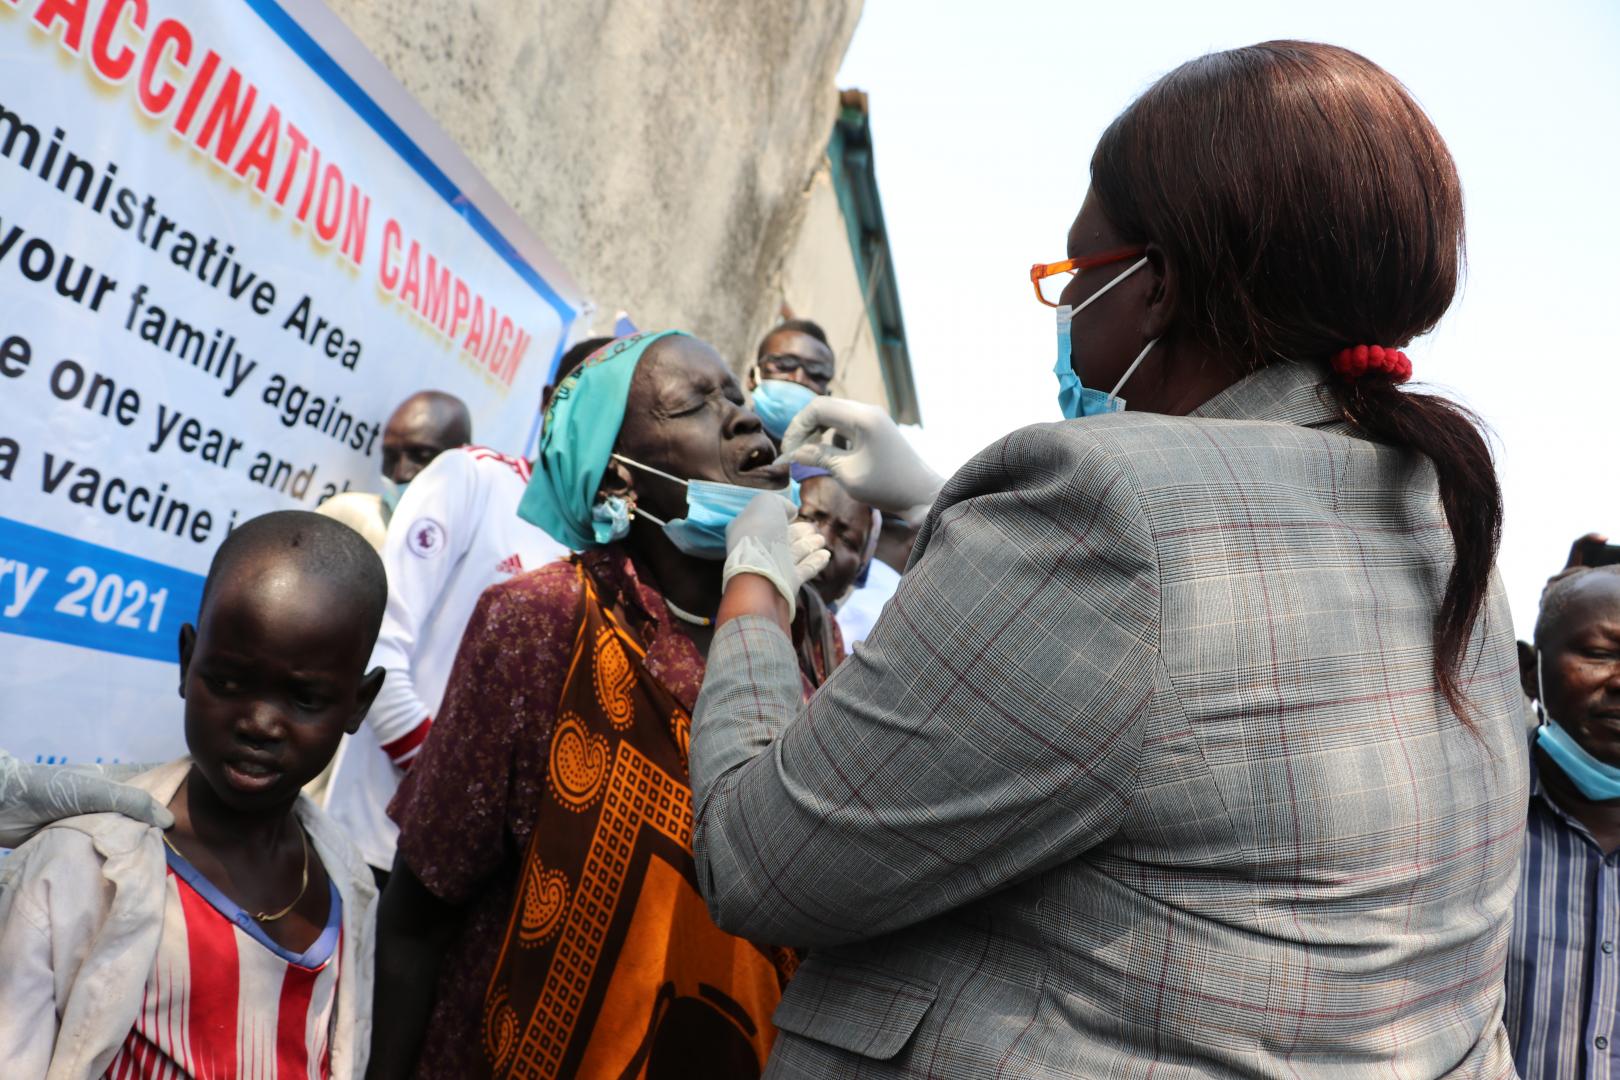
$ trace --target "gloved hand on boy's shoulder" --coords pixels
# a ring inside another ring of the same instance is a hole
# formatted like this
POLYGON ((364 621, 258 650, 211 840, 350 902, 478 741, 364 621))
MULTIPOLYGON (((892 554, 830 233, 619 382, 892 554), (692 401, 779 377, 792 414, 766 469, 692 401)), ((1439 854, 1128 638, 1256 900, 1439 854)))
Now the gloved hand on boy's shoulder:
POLYGON ((140 766, 81 766, 28 764, 0 749, 0 847, 18 847, 40 829, 64 818, 99 812, 114 812, 166 830, 174 824, 171 813, 143 790, 116 781, 113 776, 132 776, 144 769, 140 766))

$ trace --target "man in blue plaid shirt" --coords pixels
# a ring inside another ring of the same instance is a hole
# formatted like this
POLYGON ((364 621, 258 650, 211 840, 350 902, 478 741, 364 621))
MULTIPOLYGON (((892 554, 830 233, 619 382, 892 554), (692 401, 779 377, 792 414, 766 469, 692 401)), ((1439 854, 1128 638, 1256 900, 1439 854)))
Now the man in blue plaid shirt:
POLYGON ((1526 675, 1526 689, 1536 700, 1542 722, 1532 752, 1531 796, 1508 964, 1505 1020, 1523 1080, 1620 1077, 1620 882, 1620 688, 1620 566, 1568 569, 1548 583, 1535 629, 1535 662, 1526 675))

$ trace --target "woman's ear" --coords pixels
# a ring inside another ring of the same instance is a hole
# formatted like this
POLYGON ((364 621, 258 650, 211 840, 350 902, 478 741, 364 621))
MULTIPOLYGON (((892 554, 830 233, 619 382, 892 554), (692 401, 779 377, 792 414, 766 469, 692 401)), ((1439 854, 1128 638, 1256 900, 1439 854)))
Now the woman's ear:
POLYGON ((598 491, 598 497, 617 496, 629 499, 634 492, 634 482, 630 470, 617 460, 610 460, 604 472, 598 491))
POLYGON ((1143 339, 1157 339, 1163 337, 1170 328, 1176 313, 1179 282, 1162 249, 1157 244, 1149 243, 1146 248, 1147 265, 1142 269, 1151 281, 1144 312, 1143 339))

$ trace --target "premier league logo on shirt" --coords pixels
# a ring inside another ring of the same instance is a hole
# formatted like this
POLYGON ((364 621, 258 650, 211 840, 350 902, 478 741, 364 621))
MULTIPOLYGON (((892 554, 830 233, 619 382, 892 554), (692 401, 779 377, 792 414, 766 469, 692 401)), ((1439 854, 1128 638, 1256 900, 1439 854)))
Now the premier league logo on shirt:
POLYGON ((434 558, 443 551, 446 541, 443 527, 436 521, 430 518, 420 518, 411 525, 407 538, 407 546, 412 553, 421 558, 434 558))

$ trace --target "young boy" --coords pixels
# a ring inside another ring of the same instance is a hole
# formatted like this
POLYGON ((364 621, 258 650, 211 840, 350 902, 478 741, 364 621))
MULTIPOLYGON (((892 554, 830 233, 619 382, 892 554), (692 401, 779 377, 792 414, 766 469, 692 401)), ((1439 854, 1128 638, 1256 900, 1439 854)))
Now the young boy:
POLYGON ((299 791, 330 760, 342 735, 357 728, 384 680, 381 667, 365 672, 387 597, 380 559, 357 532, 324 517, 293 510, 269 514, 239 526, 221 545, 208 574, 196 625, 180 631, 180 674, 189 757, 144 773, 131 782, 167 805, 176 822, 167 833, 119 814, 88 814, 51 825, 0 864, 0 1058, 6 1077, 361 1077, 369 1040, 374 889, 367 869, 344 837, 299 791))

